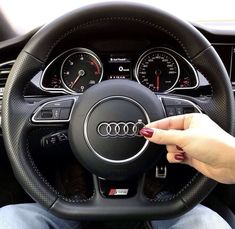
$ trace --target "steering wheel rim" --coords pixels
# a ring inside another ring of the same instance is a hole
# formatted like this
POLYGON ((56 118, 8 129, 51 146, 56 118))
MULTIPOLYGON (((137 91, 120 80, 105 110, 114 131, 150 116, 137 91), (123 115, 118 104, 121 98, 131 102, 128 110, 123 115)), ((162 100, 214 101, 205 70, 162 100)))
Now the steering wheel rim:
MULTIPOLYGON (((168 14, 160 10, 137 4, 131 3, 105 3, 82 8, 74 11, 60 18, 44 27, 34 35, 24 48, 17 59, 8 78, 3 98, 2 125, 4 142, 7 150, 8 156, 18 181, 34 200, 40 203, 54 213, 60 216, 73 219, 90 218, 104 218, 109 217, 117 219, 121 217, 132 218, 136 217, 145 219, 154 218, 163 219, 176 216, 182 214, 190 209, 205 198, 215 186, 216 182, 198 174, 176 195, 164 201, 155 203, 144 200, 142 197, 137 200, 141 203, 141 209, 135 204, 136 199, 131 199, 128 203, 134 204, 129 207, 126 204, 126 200, 114 200, 112 201, 95 196, 89 200, 77 202, 63 197, 50 185, 37 169, 33 161, 28 148, 27 135, 27 131, 35 126, 31 122, 31 116, 42 103, 33 104, 29 104, 24 101, 23 90, 25 85, 31 78, 35 74, 42 70, 50 54, 59 42, 71 34, 85 27, 93 26, 99 23, 105 24, 120 24, 128 22, 134 25, 143 24, 157 31, 159 30, 171 36, 184 50, 188 58, 195 67, 205 75, 211 84, 213 90, 213 94, 211 98, 207 100, 202 100, 195 98, 189 98, 205 111, 208 115, 230 134, 234 134, 234 100, 229 78, 221 60, 209 42, 190 24, 168 14)), ((97 186, 97 182, 94 178, 94 185, 97 186)))

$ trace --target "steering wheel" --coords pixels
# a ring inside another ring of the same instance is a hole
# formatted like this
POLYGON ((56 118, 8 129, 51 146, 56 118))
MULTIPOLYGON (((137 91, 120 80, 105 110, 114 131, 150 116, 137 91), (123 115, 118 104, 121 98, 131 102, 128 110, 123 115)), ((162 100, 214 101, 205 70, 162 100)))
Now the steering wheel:
POLYGON ((193 111, 206 113, 227 132, 233 135, 234 127, 234 99, 230 81, 222 62, 212 46, 199 31, 190 24, 160 10, 146 6, 132 3, 106 3, 85 7, 71 12, 40 29, 30 40, 21 52, 16 61, 8 78, 3 99, 2 123, 3 137, 8 156, 17 179, 28 194, 36 201, 53 213, 62 217, 73 219, 122 219, 127 218, 150 219, 165 219, 183 214, 192 208, 206 197, 215 186, 216 182, 198 173, 176 195, 160 200, 149 200, 143 194, 144 172, 157 161, 164 150, 163 146, 152 144, 139 135, 138 131, 149 122, 161 119, 167 116, 166 110, 171 107, 189 108, 193 111), (189 61, 207 78, 211 85, 213 93, 211 97, 204 99, 168 94, 156 94, 138 83, 126 80, 111 80, 99 83, 90 88, 81 96, 77 95, 54 96, 32 104, 25 100, 23 94, 24 88, 33 76, 44 69, 49 56, 59 43, 72 34, 91 29, 97 26, 101 26, 103 31, 109 28, 121 27, 127 23, 132 27, 144 26, 150 30, 167 34, 179 44, 187 55, 189 61), (30 130, 47 126, 54 127, 58 124, 64 125, 69 123, 68 134, 71 147, 74 154, 81 164, 93 174, 94 182, 94 193, 91 198, 83 201, 66 198, 51 186, 36 167, 29 150, 28 135, 30 130), (124 180, 137 175, 140 177, 137 190, 137 194, 130 198, 113 199, 104 197, 100 194, 98 177, 109 180, 124 180), (59 105, 65 112, 65 117, 52 121, 42 114, 47 108, 59 105))

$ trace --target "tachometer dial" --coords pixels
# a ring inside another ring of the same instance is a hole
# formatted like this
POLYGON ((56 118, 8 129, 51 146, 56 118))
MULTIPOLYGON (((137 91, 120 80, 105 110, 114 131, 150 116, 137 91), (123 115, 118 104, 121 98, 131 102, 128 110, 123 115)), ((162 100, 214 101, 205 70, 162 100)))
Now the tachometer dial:
POLYGON ((97 56, 91 51, 86 49, 82 49, 75 52, 69 55, 64 61, 61 68, 61 79, 64 87, 68 90, 72 92, 83 93, 86 89, 95 84, 99 82, 102 78, 103 72, 103 68, 101 62, 97 56))
POLYGON ((139 59, 136 66, 135 73, 138 82, 144 85, 150 89, 155 92, 163 92, 171 90, 176 84, 179 78, 180 71, 179 66, 175 58, 170 54, 165 51, 160 50, 156 49, 151 49, 144 53, 139 59))

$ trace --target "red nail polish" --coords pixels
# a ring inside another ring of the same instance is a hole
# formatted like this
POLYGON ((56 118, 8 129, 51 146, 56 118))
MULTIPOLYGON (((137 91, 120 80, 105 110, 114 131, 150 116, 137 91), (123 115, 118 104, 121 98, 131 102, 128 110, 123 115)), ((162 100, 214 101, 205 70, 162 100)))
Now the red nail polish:
POLYGON ((183 151, 183 149, 177 145, 176 144, 176 149, 180 151, 183 151))
POLYGON ((150 138, 153 136, 154 131, 152 129, 148 128, 143 128, 140 130, 140 134, 145 137, 150 138))
POLYGON ((174 155, 175 160, 179 161, 183 161, 185 158, 184 153, 178 153, 174 155))

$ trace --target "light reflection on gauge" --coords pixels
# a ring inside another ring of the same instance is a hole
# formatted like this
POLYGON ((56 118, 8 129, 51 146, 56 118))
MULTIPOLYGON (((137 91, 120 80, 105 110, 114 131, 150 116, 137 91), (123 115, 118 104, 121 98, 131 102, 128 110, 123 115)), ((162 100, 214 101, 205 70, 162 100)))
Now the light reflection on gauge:
POLYGON ((97 55, 90 50, 86 49, 78 49, 80 50, 76 51, 68 56, 64 61, 61 68, 61 78, 63 86, 68 90, 72 92, 81 93, 82 93, 87 89, 97 83, 101 81, 103 74, 103 67, 101 62, 97 55))
POLYGON ((137 81, 147 87, 154 92, 163 92, 170 91, 176 84, 179 78, 180 72, 179 65, 175 58, 171 54, 166 51, 155 49, 151 49, 142 54, 137 62, 135 70, 135 74, 137 81))

